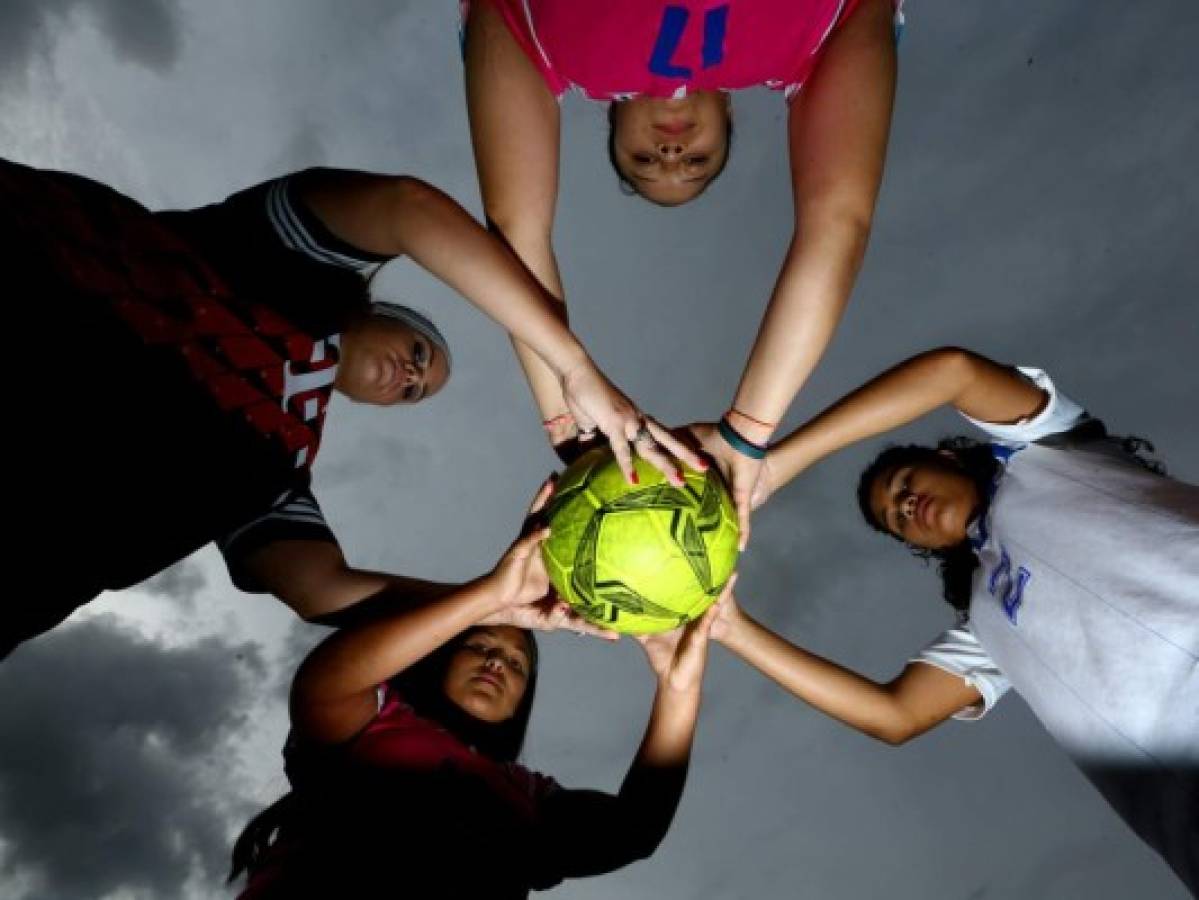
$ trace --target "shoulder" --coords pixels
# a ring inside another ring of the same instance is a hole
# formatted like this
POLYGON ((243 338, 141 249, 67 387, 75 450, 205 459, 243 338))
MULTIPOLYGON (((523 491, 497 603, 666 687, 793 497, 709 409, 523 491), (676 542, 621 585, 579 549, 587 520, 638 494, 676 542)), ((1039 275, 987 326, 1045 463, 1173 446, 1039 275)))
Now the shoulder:
POLYGON ((563 790, 560 784, 551 776, 529 769, 518 763, 507 763, 506 768, 510 778, 515 782, 523 795, 536 806, 547 799, 563 790))
POLYGON ((961 414, 969 421, 992 437, 1004 442, 1027 443, 1042 441, 1050 436, 1066 434, 1074 431, 1093 419, 1081 405, 1060 391, 1048 374, 1041 369, 1021 366, 1016 368, 1019 374, 1044 393, 1046 399, 1041 409, 1033 415, 1013 423, 992 423, 961 414))
POLYGON ((253 257, 263 266, 278 266, 288 261, 303 261, 350 271, 366 277, 390 259, 355 247, 335 236, 304 200, 305 186, 336 170, 315 168, 291 173, 239 190, 220 202, 191 210, 167 211, 157 214, 165 221, 217 252, 239 256, 249 263, 253 257))
MULTIPOLYGON (((524 0, 462 0, 462 14, 464 34, 469 38, 478 38, 490 45, 497 43, 506 44, 528 61, 553 96, 560 99, 570 87, 569 82, 557 72, 539 33, 540 27, 544 24, 524 0)), ((563 6, 569 12, 571 3, 563 6)), ((468 53, 468 79, 470 75, 469 57, 468 53)))
POLYGON ((252 559, 257 552, 270 545, 288 541, 313 541, 330 545, 340 553, 338 541, 326 522, 318 502, 311 490, 306 475, 299 483, 281 493, 269 507, 218 538, 216 542, 236 587, 245 592, 262 592, 266 590, 255 575, 252 559))
POLYGON ((968 622, 962 620, 944 632, 911 658, 909 662, 926 664, 960 677, 979 692, 982 699, 981 704, 961 710, 953 718, 968 720, 980 718, 990 710, 1010 687, 1010 682, 992 659, 968 622))

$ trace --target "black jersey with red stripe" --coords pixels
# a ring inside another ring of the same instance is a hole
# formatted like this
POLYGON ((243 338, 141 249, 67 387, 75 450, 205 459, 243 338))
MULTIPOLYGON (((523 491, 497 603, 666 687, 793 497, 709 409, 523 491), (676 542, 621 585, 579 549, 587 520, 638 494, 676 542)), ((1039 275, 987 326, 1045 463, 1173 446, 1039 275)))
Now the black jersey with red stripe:
POLYGON ((38 285, 22 365, 33 374, 26 394, 34 417, 30 461, 43 491, 30 508, 31 540, 40 548, 70 545, 79 594, 128 586, 158 571, 210 541, 261 520, 287 496, 308 495, 309 469, 316 455, 339 358, 340 333, 368 304, 363 276, 386 260, 338 242, 295 197, 296 176, 258 185, 204 209, 153 214, 107 187, 74 175, 0 163, 0 193, 5 243, 16 268, 14 283, 38 285))

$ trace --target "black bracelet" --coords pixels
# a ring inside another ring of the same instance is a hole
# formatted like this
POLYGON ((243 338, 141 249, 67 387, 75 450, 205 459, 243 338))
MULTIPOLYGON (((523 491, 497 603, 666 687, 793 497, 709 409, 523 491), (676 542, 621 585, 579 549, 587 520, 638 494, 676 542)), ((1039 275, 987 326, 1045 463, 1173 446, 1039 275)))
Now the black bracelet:
POLYGON ((727 417, 722 417, 718 424, 717 429, 722 438, 735 450, 741 454, 755 460, 762 460, 766 458, 768 449, 766 445, 754 443, 743 436, 728 422, 727 417))

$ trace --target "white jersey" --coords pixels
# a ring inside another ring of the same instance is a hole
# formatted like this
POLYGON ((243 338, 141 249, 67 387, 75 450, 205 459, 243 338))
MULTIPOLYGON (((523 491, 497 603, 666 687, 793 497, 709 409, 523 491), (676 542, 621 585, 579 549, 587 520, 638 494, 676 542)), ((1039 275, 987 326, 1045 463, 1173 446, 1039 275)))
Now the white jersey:
POLYGON ((1004 467, 986 512, 969 529, 978 560, 967 622, 945 633, 915 659, 961 676, 981 692, 983 704, 959 713, 958 718, 978 718, 1011 686, 1017 690, 1047 729, 1103 791, 1134 828, 1162 852, 1193 887, 1199 838, 1194 829, 1198 813, 1175 809, 1165 815, 1174 825, 1146 824, 1144 818, 1161 818, 1161 802, 1172 805, 1187 791, 1170 780, 1183 772, 1192 788, 1199 765, 1199 488, 1143 470, 1109 441, 1061 442, 1058 447, 1030 443, 1071 430, 1087 418, 1079 406, 1058 393, 1043 371, 1021 369, 1051 396, 1045 410, 1032 420, 1012 426, 974 423, 1002 441, 995 450, 1004 467), (1115 798, 1126 788, 1103 783, 1110 773, 1139 773, 1132 797, 1115 798), (1161 846, 1180 837, 1192 842, 1189 863, 1178 864, 1178 850, 1161 846), (1143 784, 1151 773, 1163 797, 1148 799, 1143 784), (1166 839, 1150 832, 1174 830, 1166 839))

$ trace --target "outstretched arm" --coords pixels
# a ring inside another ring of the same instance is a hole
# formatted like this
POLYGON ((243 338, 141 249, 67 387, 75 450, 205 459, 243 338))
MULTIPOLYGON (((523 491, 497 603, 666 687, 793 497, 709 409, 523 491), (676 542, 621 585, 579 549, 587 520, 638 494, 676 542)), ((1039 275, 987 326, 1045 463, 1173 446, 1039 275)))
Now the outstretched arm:
POLYGON ((814 463, 844 447, 908 423, 948 403, 972 418, 995 423, 1010 423, 1034 415, 1043 408, 1049 396, 1014 369, 960 348, 941 348, 909 358, 838 401, 774 446, 768 456, 768 484, 762 485, 762 494, 778 489, 814 463))
MULTIPOLYGON (((544 604, 550 586, 538 546, 549 534, 548 528, 538 528, 518 539, 506 552, 493 571, 466 584, 452 588, 430 602, 413 602, 352 624, 330 635, 303 661, 292 684, 291 707, 293 726, 308 738, 320 743, 340 743, 358 732, 376 715, 375 688, 474 624, 503 623, 536 628, 537 622, 522 621, 517 612, 535 607, 544 627, 557 629, 572 620, 561 603, 544 604)), ((553 481, 547 481, 534 500, 530 514, 540 512, 552 492, 553 481)))
MULTIPOLYGON (((765 445, 825 350, 847 303, 865 251, 883 171, 893 101, 896 72, 891 0, 865 0, 832 37, 809 81, 791 104, 788 127, 795 216, 794 234, 734 400, 730 420, 734 428, 752 442, 765 445)), ((740 514, 743 539, 749 535, 750 495, 760 472, 760 463, 740 454, 717 437, 704 443, 727 476, 740 514)))
MULTIPOLYGON (((560 112, 556 100, 491 3, 482 0, 471 4, 464 51, 467 106, 480 189, 488 226, 498 233, 549 295, 551 309, 564 323, 567 319, 564 293, 552 243, 552 233, 559 179, 560 112)), ((515 348, 543 420, 551 422, 549 438, 556 445, 575 436, 575 428, 563 414, 569 412, 556 379, 526 342, 516 339, 515 348)))
MULTIPOLYGON (((643 741, 617 795, 587 790, 561 790, 546 799, 540 823, 544 844, 537 856, 541 863, 539 882, 547 886, 565 877, 579 877, 611 871, 652 854, 668 830, 684 788, 700 703, 700 689, 706 660, 708 639, 717 611, 715 604, 702 619, 679 631, 640 638, 657 680, 657 690, 643 741), (578 840, 581 833, 597 836, 595 840, 578 840)), ((726 593, 733 587, 731 578, 726 593)))
POLYGON ((459 586, 350 567, 337 543, 318 540, 279 540, 267 544, 249 554, 241 564, 243 570, 256 586, 274 595, 307 621, 333 627, 344 627, 375 615, 432 601, 452 591, 459 586))
POLYGON ((537 356, 542 371, 550 373, 559 397, 579 424, 603 432, 628 479, 632 481, 632 454, 636 452, 678 484, 675 457, 698 469, 704 465, 693 452, 645 415, 598 370, 556 309, 558 305, 503 243, 484 229, 451 198, 427 183, 407 176, 386 176, 338 170, 320 170, 307 173, 298 186, 304 203, 338 237, 362 249, 381 255, 406 255, 479 307, 537 356), (655 441, 636 440, 643 423, 655 441))
POLYGON ((468 299, 536 353, 555 384, 567 371, 588 363, 585 351, 555 310, 558 306, 520 262, 450 197, 428 183, 409 176, 389 176, 341 170, 319 170, 306 174, 298 187, 304 203, 338 237, 363 250, 382 255, 408 257, 468 299))
POLYGON ((982 695, 960 677, 923 663, 909 663, 894 680, 881 684, 798 647, 756 622, 731 597, 725 602, 713 631, 713 638, 804 702, 864 734, 893 745, 901 744, 950 718, 955 713, 980 701, 982 695))

